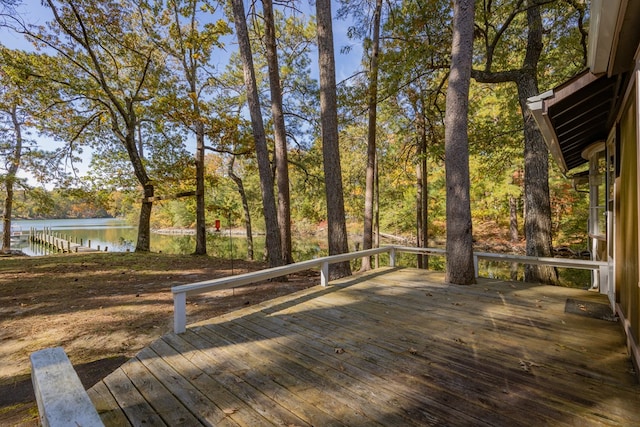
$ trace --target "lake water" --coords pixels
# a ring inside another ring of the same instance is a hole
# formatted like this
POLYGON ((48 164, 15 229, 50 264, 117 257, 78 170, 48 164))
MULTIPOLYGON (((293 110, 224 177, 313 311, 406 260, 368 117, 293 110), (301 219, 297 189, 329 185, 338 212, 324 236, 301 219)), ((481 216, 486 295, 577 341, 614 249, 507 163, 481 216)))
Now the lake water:
MULTIPOLYGON (((124 220, 108 218, 93 219, 18 220, 12 221, 12 225, 19 226, 25 234, 32 228, 39 230, 46 228, 74 239, 82 239, 85 245, 90 239, 93 249, 99 245, 102 250, 107 247, 108 251, 122 252, 134 250, 137 237, 137 227, 130 226, 124 220)), ((207 237, 207 253, 211 256, 223 258, 247 259, 247 241, 243 236, 235 235, 231 236, 228 229, 223 228, 220 232, 209 233, 207 237)), ((175 254, 189 254, 195 251, 195 235, 164 235, 152 232, 151 241, 151 251, 175 254)), ((293 239, 293 255, 295 260, 300 261, 328 255, 326 239, 319 239, 311 237, 293 239)), ((509 263, 499 262, 480 262, 480 276, 506 280, 512 279, 521 280, 525 277, 522 264, 513 272, 509 263)), ((562 286, 577 287, 589 286, 590 274, 589 270, 560 269, 562 286)), ((18 243, 12 243, 12 249, 18 249, 31 256, 46 255, 50 253, 47 249, 24 240, 18 243)), ((254 259, 259 260, 263 259, 265 240, 264 236, 254 236, 254 259)), ((397 265, 416 267, 416 255, 403 253, 398 255, 397 265)), ((444 256, 431 256, 428 267, 433 270, 445 270, 444 256)), ((355 269, 360 268, 357 261, 351 266, 355 269)), ((350 251, 354 251, 353 242, 350 240, 350 251)), ((380 263, 387 265, 386 255, 380 263)))
MULTIPOLYGON (((115 251, 122 252, 134 249, 137 229, 127 224, 123 220, 107 218, 97 218, 95 219, 62 219, 40 220, 13 220, 11 225, 20 227, 23 233, 28 233, 32 228, 41 231, 46 228, 63 236, 68 236, 75 241, 75 239, 82 240, 85 246, 91 241, 91 247, 95 248, 99 245, 103 251, 106 246, 109 251, 115 251)), ((12 249, 18 249, 31 256, 44 255, 48 254, 47 249, 24 240, 19 243, 12 243, 12 249)))
MULTIPOLYGON (((82 240, 85 247, 90 240, 92 249, 100 246, 102 251, 106 247, 111 252, 134 251, 137 238, 137 227, 129 225, 123 220, 110 218, 98 218, 96 219, 63 219, 41 220, 13 220, 11 225, 20 227, 23 233, 27 233, 33 228, 40 231, 46 228, 55 233, 59 233, 64 239, 67 235, 73 241, 82 240)), ((207 237, 207 251, 209 255, 224 258, 246 258, 247 250, 246 239, 242 236, 230 235, 229 230, 223 228, 220 232, 209 233, 207 237)), ((152 233, 151 240, 151 251, 176 254, 186 254, 193 253, 195 249, 195 235, 168 235, 152 233)), ((305 239, 300 242, 294 243, 294 255, 295 259, 303 260, 326 255, 326 243, 313 239, 305 239)), ((18 243, 12 243, 12 249, 22 250, 25 254, 33 256, 46 255, 50 252, 40 245, 36 245, 24 240, 18 243)), ((254 236, 254 259, 262 259, 265 240, 264 236, 254 236)))

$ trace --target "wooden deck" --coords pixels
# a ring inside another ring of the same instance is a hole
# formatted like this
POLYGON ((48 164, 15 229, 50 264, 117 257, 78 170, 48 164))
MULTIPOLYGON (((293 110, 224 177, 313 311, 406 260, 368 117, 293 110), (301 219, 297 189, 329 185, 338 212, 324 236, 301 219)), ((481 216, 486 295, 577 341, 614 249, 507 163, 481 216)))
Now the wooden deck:
POLYGON ((579 426, 600 425, 625 426, 640 425, 640 391, 627 354, 621 324, 596 318, 607 303, 605 296, 581 290, 481 279, 478 285, 463 287, 442 284, 443 274, 412 269, 384 269, 333 283, 328 288, 316 287, 191 326, 185 334, 164 336, 88 391, 106 425, 206 425, 365 426, 484 425, 488 426, 573 425, 579 426))

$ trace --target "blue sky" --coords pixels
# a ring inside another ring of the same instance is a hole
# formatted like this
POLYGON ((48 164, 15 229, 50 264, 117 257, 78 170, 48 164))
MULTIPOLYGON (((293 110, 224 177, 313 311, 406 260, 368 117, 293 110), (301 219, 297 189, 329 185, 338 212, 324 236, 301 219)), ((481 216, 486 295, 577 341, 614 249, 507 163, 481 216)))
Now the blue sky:
MULTIPOLYGON (((362 55, 362 49, 359 43, 348 39, 347 34, 350 23, 346 21, 334 19, 333 26, 335 44, 336 64, 336 77, 338 82, 349 78, 359 66, 362 55), (341 48, 347 45, 351 47, 351 52, 347 54, 340 53, 341 48)), ((44 24, 49 20, 51 16, 47 7, 42 5, 40 0, 23 0, 21 4, 16 8, 19 16, 27 23, 40 25, 44 24)), ((0 27, 0 37, 2 44, 8 47, 29 50, 33 47, 21 36, 0 27)), ((310 4, 309 0, 303 0, 298 8, 306 15, 315 15, 315 4, 310 4)), ((333 1, 332 8, 332 13, 335 16, 339 6, 338 2, 333 1)), ((245 0, 245 6, 249 6, 247 0, 245 0)), ((235 49, 229 45, 228 49, 235 49)))
MULTIPOLYGON (((336 80, 340 82, 351 77, 360 65, 362 54, 361 45, 357 42, 351 41, 346 37, 350 23, 343 20, 334 19, 333 26, 335 44, 336 66, 336 80), (346 54, 341 53, 341 48, 347 45, 351 47, 350 53, 346 54)), ((43 25, 50 19, 51 15, 48 8, 42 5, 40 0, 24 0, 17 8, 17 13, 22 20, 31 24, 43 25)), ((1 43, 10 48, 28 50, 32 49, 31 44, 19 35, 0 27, 0 37, 1 43)), ((81 164, 74 164, 81 175, 85 174, 89 165, 90 157, 90 151, 86 150, 81 164)), ((306 15, 315 15, 315 3, 311 4, 308 0, 303 0, 299 6, 302 13, 306 15)), ((311 70, 312 76, 317 78, 318 73, 315 64, 318 55, 314 53, 311 58, 314 62, 311 70)), ((57 143, 47 139, 41 139, 38 143, 52 148, 57 143)), ((335 17, 339 4, 334 1, 332 5, 332 12, 335 17)), ((228 52, 236 49, 234 42, 226 47, 228 52)), ((245 6, 248 7, 247 0, 245 0, 245 6)))

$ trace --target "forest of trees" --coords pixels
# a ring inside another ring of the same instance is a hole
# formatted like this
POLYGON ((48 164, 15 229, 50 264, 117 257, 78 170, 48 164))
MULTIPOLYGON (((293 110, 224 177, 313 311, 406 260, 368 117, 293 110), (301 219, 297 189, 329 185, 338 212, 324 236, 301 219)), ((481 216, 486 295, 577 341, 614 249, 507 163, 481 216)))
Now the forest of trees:
MULTIPOLYGON (((445 171, 445 122, 454 30, 452 2, 441 0, 378 1, 368 0, 315 1, 314 17, 308 3, 193 0, 68 1, 46 0, 22 14, 19 0, 0 3, 2 32, 27 41, 31 47, 23 50, 0 44, 0 176, 4 192, 3 217, 35 217, 68 211, 70 216, 104 214, 128 218, 139 227, 136 250, 148 251, 151 227, 196 227, 198 238, 194 253, 205 254, 204 235, 215 219, 224 218, 248 229, 266 231, 270 266, 291 262, 291 234, 328 221, 330 254, 346 251, 347 230, 361 238, 364 248, 376 246, 377 231, 410 236, 421 247, 447 235, 447 178, 445 171), (348 78, 336 82, 336 64, 348 64, 354 71, 348 78), (78 162, 92 153, 87 172, 77 177, 78 162)), ((470 7, 474 27, 467 117, 462 117, 468 133, 469 199, 474 234, 488 230, 514 242, 524 241, 528 255, 550 256, 553 244, 584 244, 588 202, 550 163, 546 149, 522 101, 569 78, 585 67, 588 8, 581 0, 480 0, 470 7)), ((529 279, 553 283, 553 271, 527 271, 529 279)), ((350 274, 336 266, 335 275, 350 274)))

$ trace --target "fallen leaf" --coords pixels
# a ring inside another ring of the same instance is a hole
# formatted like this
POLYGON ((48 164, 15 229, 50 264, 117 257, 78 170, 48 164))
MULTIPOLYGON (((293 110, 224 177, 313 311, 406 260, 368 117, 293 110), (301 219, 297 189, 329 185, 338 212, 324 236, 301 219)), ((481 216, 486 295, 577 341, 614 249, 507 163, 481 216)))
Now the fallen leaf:
POLYGON ((539 367, 540 365, 532 361, 520 360, 519 362, 522 369, 526 372, 530 372, 530 368, 533 367, 539 367))
POLYGON ((228 416, 234 414, 239 411, 239 408, 227 408, 223 410, 224 414, 228 416))
POLYGON ((418 353, 417 349, 416 349, 412 347, 413 348, 409 348, 408 351, 410 354, 415 355, 418 353))

